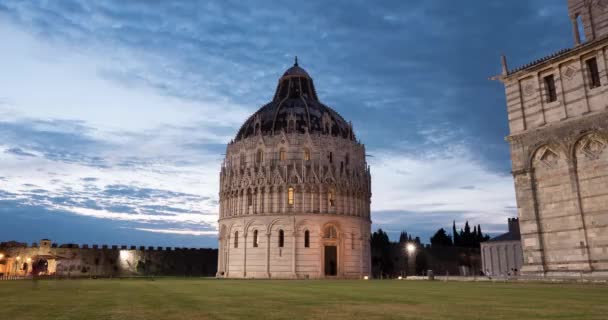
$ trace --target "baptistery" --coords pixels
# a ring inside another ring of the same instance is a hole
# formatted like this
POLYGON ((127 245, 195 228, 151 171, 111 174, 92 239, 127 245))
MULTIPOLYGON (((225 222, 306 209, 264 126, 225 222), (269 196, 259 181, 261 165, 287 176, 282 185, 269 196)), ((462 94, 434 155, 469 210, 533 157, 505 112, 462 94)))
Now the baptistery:
POLYGON ((280 78, 273 99, 248 118, 227 147, 220 174, 219 252, 217 277, 230 278, 290 278, 297 279, 330 278, 364 278, 370 274, 370 249, 369 242, 371 223, 370 215, 371 181, 370 169, 366 162, 364 145, 357 140, 351 124, 331 108, 319 101, 312 77, 298 64, 297 60, 280 78))

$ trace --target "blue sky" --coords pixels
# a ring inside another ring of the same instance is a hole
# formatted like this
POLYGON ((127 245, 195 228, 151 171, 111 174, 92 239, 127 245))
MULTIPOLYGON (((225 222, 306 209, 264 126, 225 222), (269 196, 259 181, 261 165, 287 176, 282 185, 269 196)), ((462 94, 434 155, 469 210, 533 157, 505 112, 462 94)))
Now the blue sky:
POLYGON ((249 114, 271 99, 278 78, 296 56, 314 79, 320 98, 353 123, 357 135, 366 145, 373 176, 372 218, 375 226, 396 234, 403 229, 427 239, 434 230, 467 220, 483 226, 484 231, 496 233, 506 230, 506 218, 516 214, 507 142, 503 138, 508 134, 503 87, 487 78, 500 72, 499 55, 505 52, 512 68, 571 45, 570 28, 565 0, 369 1, 102 1, 25 1, 0 0, 0 194, 0 238, 31 242, 45 237, 62 242, 204 247, 216 246, 218 172, 225 146, 249 114))

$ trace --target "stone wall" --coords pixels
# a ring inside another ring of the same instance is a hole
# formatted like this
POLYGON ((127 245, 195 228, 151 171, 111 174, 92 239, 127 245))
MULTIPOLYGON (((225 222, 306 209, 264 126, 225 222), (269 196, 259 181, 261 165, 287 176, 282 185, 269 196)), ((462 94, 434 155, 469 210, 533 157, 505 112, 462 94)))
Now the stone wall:
POLYGON ((309 217, 271 216, 232 218, 221 220, 220 244, 222 255, 219 262, 218 276, 234 278, 278 278, 303 279, 326 278, 324 250, 326 245, 337 247, 337 278, 360 278, 371 273, 369 239, 370 222, 354 217, 337 217, 329 215, 318 215, 309 217), (330 227, 336 228, 334 237, 325 231, 330 227), (281 247, 280 238, 281 230, 284 238, 281 247), (307 231, 309 239, 305 239, 307 231), (254 236, 257 232, 257 242, 254 236))
POLYGON ((559 123, 580 117, 590 113, 603 112, 608 106, 608 75, 607 70, 608 60, 608 40, 598 43, 593 43, 570 52, 560 59, 548 61, 533 68, 512 74, 505 81, 508 117, 511 136, 530 130, 543 128, 550 124, 559 123), (592 58, 596 59, 600 75, 601 86, 594 88, 590 88, 590 76, 585 62, 592 58), (544 77, 553 74, 557 97, 555 101, 549 102, 547 88, 544 83, 544 77))
POLYGON ((23 243, 11 242, 0 243, 0 253, 3 257, 0 261, 0 273, 23 276, 32 274, 38 269, 47 269, 43 274, 50 275, 82 277, 98 276, 102 277, 117 276, 167 275, 182 276, 212 276, 216 274, 217 258, 217 249, 199 249, 132 246, 84 245, 69 244, 59 245, 53 244, 48 240, 43 240, 38 244, 27 245, 23 243), (42 268, 45 262, 47 268, 42 268))
MULTIPOLYGON (((596 37, 574 48, 540 60, 530 65, 511 72, 504 71, 500 78, 505 85, 510 132, 508 139, 511 149, 512 171, 514 177, 524 259, 523 274, 564 277, 571 276, 603 276, 608 274, 608 212, 605 208, 608 203, 608 154, 604 151, 608 143, 608 37, 596 37), (588 62, 595 59, 599 73, 599 83, 593 81, 588 62), (555 84, 555 100, 551 98, 550 89, 545 80, 547 76, 552 76, 555 84)), ((570 1, 571 13, 580 9, 581 1, 570 1)), ((594 30, 603 30, 599 20, 595 20, 594 30)))

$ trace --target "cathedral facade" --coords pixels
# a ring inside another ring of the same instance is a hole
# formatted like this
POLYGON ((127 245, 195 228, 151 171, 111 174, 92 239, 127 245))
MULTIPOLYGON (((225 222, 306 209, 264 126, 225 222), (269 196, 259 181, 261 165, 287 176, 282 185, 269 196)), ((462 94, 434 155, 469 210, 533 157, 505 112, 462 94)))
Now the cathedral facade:
POLYGON ((507 138, 511 148, 512 172, 514 178, 524 260, 522 275, 545 277, 593 277, 608 276, 608 150, 608 0, 569 0, 568 5, 575 47, 563 50, 514 70, 509 70, 503 56, 503 73, 497 77, 505 86, 510 134, 507 138))
POLYGON ((370 250, 369 241, 371 226, 370 214, 371 182, 370 170, 366 162, 364 145, 357 141, 351 124, 347 122, 335 111, 319 101, 312 78, 296 61, 295 65, 288 69, 279 80, 273 99, 248 118, 228 146, 220 174, 220 200, 218 277, 233 278, 279 278, 302 279, 329 278, 362 278, 370 274, 370 250))

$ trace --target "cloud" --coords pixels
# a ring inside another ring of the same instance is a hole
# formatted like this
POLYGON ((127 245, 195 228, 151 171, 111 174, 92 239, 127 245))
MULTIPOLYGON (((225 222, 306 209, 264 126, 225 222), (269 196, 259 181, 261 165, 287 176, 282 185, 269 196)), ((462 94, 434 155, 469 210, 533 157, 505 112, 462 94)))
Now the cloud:
MULTIPOLYGON (((272 97, 277 79, 296 54, 314 79, 320 98, 353 122, 357 137, 366 144, 372 165, 374 222, 395 228, 419 224, 422 233, 455 217, 495 224, 515 212, 507 144, 503 138, 508 132, 504 93, 500 84, 487 81, 488 76, 499 72, 499 54, 506 53, 512 66, 570 45, 570 28, 565 5, 556 5, 551 1, 509 1, 491 0, 472 3, 428 1, 385 1, 380 4, 358 1, 257 2, 253 4, 234 1, 163 1, 155 3, 136 1, 28 1, 6 0, 0 4, 0 52, 0 88, 0 198, 30 208, 22 214, 35 216, 35 210, 49 210, 49 215, 68 212, 82 219, 96 219, 117 225, 122 223, 171 224, 141 229, 199 231, 191 224, 198 223, 212 231, 217 212, 218 173, 226 143, 232 139, 243 120, 272 97)), ((138 234, 169 235, 141 230, 138 234)))
POLYGON ((13 154, 17 156, 34 157, 35 157, 35 155, 31 153, 26 152, 19 148, 10 148, 6 150, 5 149, 5 153, 13 154))
POLYGON ((455 146, 450 149, 423 153, 405 153, 386 150, 370 151, 375 155, 370 161, 373 179, 382 183, 373 183, 372 219, 376 226, 389 230, 405 229, 409 232, 414 231, 423 236, 430 236, 439 226, 450 227, 452 219, 461 225, 467 220, 475 224, 490 225, 503 225, 507 218, 518 214, 513 206, 515 198, 512 176, 494 172, 485 167, 472 155, 473 151, 464 146, 455 146), (407 168, 408 175, 394 175, 402 168, 407 168))
POLYGON ((188 235, 193 235, 197 236, 204 235, 217 235, 218 231, 217 230, 209 231, 211 230, 201 231, 185 229, 159 229, 139 228, 135 228, 135 230, 150 232, 157 233, 167 234, 188 235))

